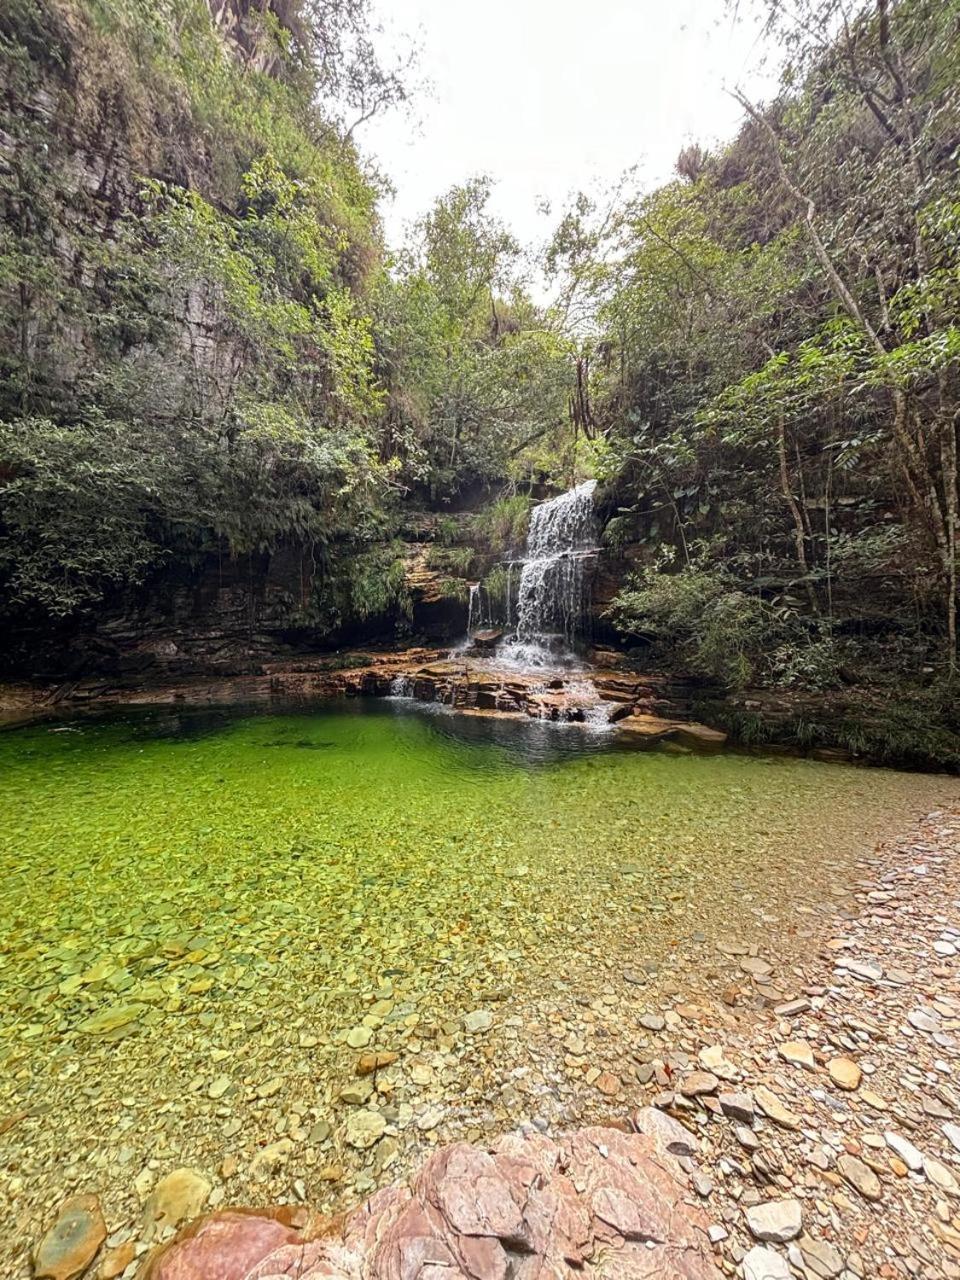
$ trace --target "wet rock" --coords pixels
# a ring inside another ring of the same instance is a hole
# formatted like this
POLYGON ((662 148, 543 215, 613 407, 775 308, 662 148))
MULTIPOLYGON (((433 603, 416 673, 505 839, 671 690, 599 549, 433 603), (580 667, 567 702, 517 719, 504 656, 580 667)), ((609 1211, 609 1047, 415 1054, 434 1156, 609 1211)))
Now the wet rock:
POLYGON ((743 1280, 792 1280, 790 1268, 785 1258, 775 1250, 762 1246, 754 1246, 743 1259, 743 1280))
POLYGON ((880 1201, 882 1194, 882 1188, 878 1177, 864 1162, 848 1153, 843 1153, 837 1161, 837 1168, 842 1177, 866 1199, 872 1201, 880 1201))
POLYGON ((140 1004, 110 1006, 82 1021, 77 1028, 82 1034, 98 1036, 114 1032, 138 1021, 145 1011, 145 1006, 140 1004))
POLYGON ((209 1198, 212 1188, 211 1183, 196 1171, 188 1168, 180 1168, 167 1175, 159 1181, 144 1205, 142 1224, 143 1239, 150 1241, 158 1230, 169 1227, 176 1227, 198 1216, 209 1198))
POLYGON ((751 1233, 755 1239, 764 1242, 785 1243, 799 1236, 802 1228, 802 1212, 800 1203, 793 1198, 774 1201, 768 1201, 747 1208, 746 1213, 747 1224, 751 1233))
POLYGON ((848 1058, 840 1057, 829 1060, 827 1069, 833 1083, 839 1088, 846 1091, 855 1091, 859 1086, 862 1076, 861 1070, 857 1063, 848 1058))
POLYGON ((379 1112, 371 1110, 361 1110, 351 1114, 346 1121, 344 1133, 346 1144, 360 1150, 366 1150, 373 1146, 383 1134, 387 1126, 385 1117, 379 1112))
POLYGON ((37 1280, 75 1280, 86 1271, 106 1238, 107 1232, 98 1196, 86 1193, 67 1200, 60 1208, 57 1219, 39 1243, 34 1255, 34 1275, 37 1280))

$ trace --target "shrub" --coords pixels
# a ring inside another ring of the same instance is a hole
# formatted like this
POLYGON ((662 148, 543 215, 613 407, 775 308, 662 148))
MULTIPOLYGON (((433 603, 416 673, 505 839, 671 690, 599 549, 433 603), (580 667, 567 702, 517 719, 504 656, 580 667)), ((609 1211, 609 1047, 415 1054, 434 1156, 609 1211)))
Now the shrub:
POLYGON ((753 679, 769 630, 768 611, 761 600, 738 589, 722 574, 691 569, 675 575, 646 570, 634 576, 626 588, 617 594, 606 614, 622 633, 651 641, 662 657, 697 674, 713 677, 731 688, 741 688, 753 679))

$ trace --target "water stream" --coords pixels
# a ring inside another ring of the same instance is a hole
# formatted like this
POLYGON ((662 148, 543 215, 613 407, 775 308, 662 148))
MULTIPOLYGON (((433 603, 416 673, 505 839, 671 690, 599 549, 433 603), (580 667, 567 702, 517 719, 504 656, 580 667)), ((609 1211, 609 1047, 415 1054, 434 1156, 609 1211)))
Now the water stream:
MULTIPOLYGON (((598 533, 593 502, 596 481, 589 481, 533 508, 524 559, 506 563, 506 627, 513 628, 497 649, 496 661, 513 669, 546 668, 580 669, 575 647, 585 634, 588 614, 588 571, 590 562, 596 554, 598 533), (511 580, 516 567, 520 568, 514 622, 511 580)), ((468 642, 478 629, 493 623, 485 611, 481 584, 471 586, 467 626, 468 642)))

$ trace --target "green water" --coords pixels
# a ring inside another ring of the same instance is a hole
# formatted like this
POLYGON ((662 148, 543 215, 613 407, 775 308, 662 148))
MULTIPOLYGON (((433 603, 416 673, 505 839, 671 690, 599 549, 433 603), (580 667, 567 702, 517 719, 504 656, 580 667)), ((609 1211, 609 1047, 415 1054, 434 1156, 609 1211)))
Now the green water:
MULTIPOLYGON (((522 1070, 538 1030, 601 997, 610 1009, 637 992, 621 976, 629 967, 695 984, 712 962, 714 941, 734 937, 778 944, 807 931, 877 838, 957 794, 953 781, 780 759, 679 756, 616 748, 613 738, 572 726, 527 725, 418 711, 406 703, 352 703, 284 712, 163 710, 0 732, 0 1115, 29 1111, 4 1139, 15 1153, 0 1179, 29 1217, 67 1187, 97 1186, 126 1216, 134 1213, 133 1181, 148 1161, 214 1170, 225 1153, 236 1152, 242 1171, 258 1148, 285 1135, 312 1199, 366 1190, 436 1134, 409 1122, 425 1104, 447 1109, 437 1133, 451 1137, 513 1121, 515 1108, 501 1075, 522 1070), (399 1054, 372 1100, 398 1135, 389 1149, 357 1150, 345 1142, 339 1091, 351 1078, 360 1042, 399 1054), (495 1014, 489 1036, 465 1037, 462 1016, 480 1009, 495 1014)), ((542 1049, 534 1067, 546 1079, 542 1049)))

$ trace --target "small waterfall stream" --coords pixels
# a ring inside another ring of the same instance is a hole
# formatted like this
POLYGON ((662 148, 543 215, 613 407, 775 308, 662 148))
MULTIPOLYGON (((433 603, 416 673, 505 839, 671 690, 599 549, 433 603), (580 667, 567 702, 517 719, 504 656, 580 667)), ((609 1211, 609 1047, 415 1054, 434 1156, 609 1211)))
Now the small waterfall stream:
POLYGON ((585 608, 585 566, 597 549, 597 532, 593 501, 596 481, 588 481, 555 498, 536 506, 531 515, 525 558, 520 563, 521 569, 517 595, 516 631, 500 648, 500 656, 517 663, 536 666, 568 660, 575 641, 584 628, 585 608))

